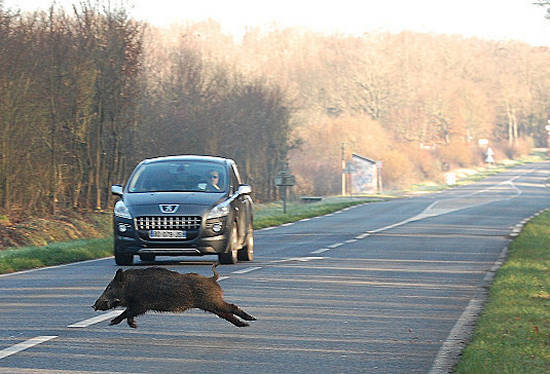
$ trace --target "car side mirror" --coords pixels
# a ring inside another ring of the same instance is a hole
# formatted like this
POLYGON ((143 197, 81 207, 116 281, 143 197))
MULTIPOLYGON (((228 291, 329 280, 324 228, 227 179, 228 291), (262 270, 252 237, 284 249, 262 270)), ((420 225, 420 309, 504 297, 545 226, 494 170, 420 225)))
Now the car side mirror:
POLYGON ((251 194, 252 191, 250 186, 246 184, 242 184, 240 185, 239 186, 237 192, 238 195, 247 195, 251 194))
POLYGON ((112 186, 111 191, 113 195, 121 196, 122 198, 123 193, 123 189, 122 185, 117 185, 119 184, 112 186))

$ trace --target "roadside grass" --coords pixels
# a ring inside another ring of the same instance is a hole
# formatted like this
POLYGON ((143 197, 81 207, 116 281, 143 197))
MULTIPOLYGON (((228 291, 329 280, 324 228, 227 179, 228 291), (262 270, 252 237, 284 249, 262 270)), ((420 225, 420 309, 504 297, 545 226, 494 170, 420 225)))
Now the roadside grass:
POLYGON ((35 268, 69 263, 99 258, 112 256, 112 238, 99 238, 101 239, 78 240, 52 243, 45 246, 33 246, 7 249, 0 252, 0 273, 7 273, 35 268))
POLYGON ((457 367, 456 373, 550 373, 550 213, 548 209, 525 225, 521 233, 510 245, 507 260, 497 272, 490 288, 489 297, 479 320, 471 341, 467 346, 457 367))
MULTIPOLYGON (((83 240, 76 240, 52 243, 44 246, 34 246, 11 248, 0 251, 0 274, 69 263, 112 256, 112 235, 104 238, 83 240)), ((381 199, 365 198, 345 198, 331 197, 318 202, 311 203, 287 202, 287 214, 283 213, 283 206, 281 201, 267 204, 259 204, 255 205, 254 228, 258 229, 273 226, 326 214, 340 210, 347 207, 381 199)))

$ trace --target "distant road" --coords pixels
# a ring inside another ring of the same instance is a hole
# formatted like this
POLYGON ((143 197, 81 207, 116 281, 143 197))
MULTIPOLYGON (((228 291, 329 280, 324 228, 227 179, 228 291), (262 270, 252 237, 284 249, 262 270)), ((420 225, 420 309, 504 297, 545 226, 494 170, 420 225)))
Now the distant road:
MULTIPOLYGON (((550 206, 550 191, 547 187, 550 163, 542 162, 514 168, 475 184, 428 195, 352 207, 336 213, 256 232, 256 261, 218 267, 226 300, 237 304, 258 318, 250 327, 238 328, 213 315, 196 310, 180 314, 148 314, 136 319, 139 328, 133 330, 125 324, 107 326, 114 314, 96 312, 90 307, 111 279, 117 269, 112 258, 0 276, 0 372, 5 373, 410 373, 446 372, 452 366, 475 317, 480 310, 488 286, 510 242, 527 219, 550 206)), ((210 264, 216 257, 172 259, 156 264, 181 272, 195 272, 210 276, 210 264)))

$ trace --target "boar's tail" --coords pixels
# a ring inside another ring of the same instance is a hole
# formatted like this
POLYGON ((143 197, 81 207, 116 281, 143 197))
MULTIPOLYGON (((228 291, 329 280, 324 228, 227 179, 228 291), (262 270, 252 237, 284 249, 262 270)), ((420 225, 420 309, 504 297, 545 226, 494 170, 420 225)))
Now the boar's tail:
POLYGON ((217 273, 216 268, 217 267, 219 263, 217 261, 216 263, 212 265, 212 270, 214 275, 213 275, 212 279, 216 282, 219 277, 219 274, 217 273))

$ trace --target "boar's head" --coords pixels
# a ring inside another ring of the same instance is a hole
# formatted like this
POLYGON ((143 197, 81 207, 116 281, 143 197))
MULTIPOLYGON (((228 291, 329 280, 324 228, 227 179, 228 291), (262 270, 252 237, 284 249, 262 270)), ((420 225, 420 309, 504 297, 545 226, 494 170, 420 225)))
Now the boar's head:
POLYGON ((116 273, 114 279, 111 281, 102 294, 95 302, 93 306, 94 310, 106 310, 114 308, 121 304, 124 299, 125 285, 124 273, 122 269, 119 269, 116 273))

